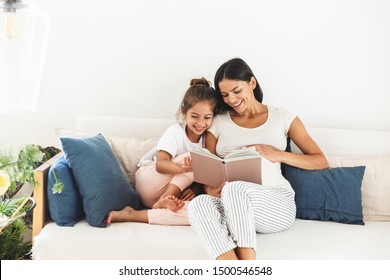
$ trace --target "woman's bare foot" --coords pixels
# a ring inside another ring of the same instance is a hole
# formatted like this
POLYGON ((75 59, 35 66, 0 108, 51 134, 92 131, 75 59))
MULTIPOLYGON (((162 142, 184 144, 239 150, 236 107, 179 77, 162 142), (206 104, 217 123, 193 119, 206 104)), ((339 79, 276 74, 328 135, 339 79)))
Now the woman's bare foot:
POLYGON ((121 210, 117 211, 110 211, 107 216, 104 222, 108 225, 112 223, 113 222, 142 222, 146 223, 148 222, 147 211, 145 210, 136 210, 129 206, 127 206, 121 210))
POLYGON ((184 201, 183 201, 172 195, 167 195, 169 196, 161 197, 152 207, 153 209, 164 208, 166 208, 170 210, 175 212, 182 208, 185 204, 184 201))

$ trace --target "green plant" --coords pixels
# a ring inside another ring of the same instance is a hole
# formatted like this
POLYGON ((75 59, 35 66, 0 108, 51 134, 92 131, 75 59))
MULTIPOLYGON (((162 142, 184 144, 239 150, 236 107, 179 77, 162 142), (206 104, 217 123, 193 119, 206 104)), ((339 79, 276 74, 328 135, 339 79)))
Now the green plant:
POLYGON ((53 194, 57 194, 61 193, 64 187, 64 184, 60 181, 58 179, 53 169, 53 174, 55 179, 55 183, 52 187, 52 190, 53 194))
POLYGON ((28 227, 21 218, 17 218, 13 220, 11 220, 14 215, 16 216, 19 213, 25 213, 30 206, 22 204, 26 201, 24 197, 17 199, 8 199, 0 202, 0 260, 13 260, 24 259, 26 255, 30 252, 32 243, 28 241, 24 241, 23 234, 28 231, 28 227))
POLYGON ((32 243, 28 241, 24 241, 23 234, 27 232, 31 227, 32 215, 31 211, 25 216, 27 209, 31 208, 31 204, 25 202, 29 201, 25 197, 17 198, 13 198, 20 188, 27 182, 35 185, 36 181, 34 170, 40 165, 60 151, 58 148, 50 147, 43 149, 39 146, 35 145, 25 145, 20 151, 16 159, 13 155, 12 151, 0 150, 0 259, 22 259, 30 252, 32 243))
MULTIPOLYGON (((45 159, 45 154, 40 150, 39 146, 33 145, 25 145, 20 151, 17 158, 15 159, 11 151, 0 151, 0 170, 8 174, 10 183, 7 190, 4 194, 5 198, 10 198, 14 195, 17 190, 18 186, 27 182, 35 184, 36 180, 34 176, 34 171, 45 159)), ((5 186, 0 184, 0 188, 4 188, 5 186)))

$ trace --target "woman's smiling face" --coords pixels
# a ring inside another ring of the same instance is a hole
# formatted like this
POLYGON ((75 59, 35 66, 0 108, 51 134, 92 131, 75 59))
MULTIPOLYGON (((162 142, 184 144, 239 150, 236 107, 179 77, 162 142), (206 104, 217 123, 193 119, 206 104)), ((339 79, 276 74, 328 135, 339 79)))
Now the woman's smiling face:
POLYGON ((243 113, 247 108, 255 100, 253 90, 256 86, 256 80, 252 77, 250 82, 243 81, 239 80, 223 79, 219 84, 220 92, 225 103, 231 107, 238 113, 243 113))

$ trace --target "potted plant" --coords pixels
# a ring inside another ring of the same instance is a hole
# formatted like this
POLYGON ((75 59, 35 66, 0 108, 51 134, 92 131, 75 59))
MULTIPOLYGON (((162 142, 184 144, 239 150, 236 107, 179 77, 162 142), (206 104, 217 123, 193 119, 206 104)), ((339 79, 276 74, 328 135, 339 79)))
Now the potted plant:
POLYGON ((32 245, 31 241, 24 241, 24 234, 31 229, 32 219, 32 209, 36 205, 31 195, 21 197, 17 195, 21 188, 26 184, 30 184, 35 185, 36 181, 34 174, 35 169, 44 162, 60 151, 53 147, 43 149, 36 145, 25 145, 20 151, 15 159, 11 151, 0 149, 0 259, 24 259, 30 253, 32 245))

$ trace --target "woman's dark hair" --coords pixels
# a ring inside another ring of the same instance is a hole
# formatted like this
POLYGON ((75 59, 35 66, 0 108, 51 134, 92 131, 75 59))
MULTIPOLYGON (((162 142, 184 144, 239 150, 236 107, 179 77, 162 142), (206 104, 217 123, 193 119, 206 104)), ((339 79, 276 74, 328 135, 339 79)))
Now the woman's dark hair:
POLYGON ((250 68, 245 61, 239 58, 235 58, 226 62, 220 66, 215 75, 214 81, 215 89, 217 97, 217 108, 218 112, 225 112, 231 110, 232 108, 224 102, 223 98, 220 91, 219 84, 223 79, 238 80, 248 82, 250 82, 251 78, 254 77, 256 81, 256 86, 253 91, 254 91, 254 95, 256 99, 261 103, 263 99, 263 93, 257 79, 250 68))
POLYGON ((190 86, 187 90, 183 98, 179 109, 177 113, 177 117, 178 117, 185 113, 197 103, 202 101, 209 102, 212 108, 214 115, 216 114, 217 105, 217 101, 215 91, 213 87, 211 87, 211 83, 203 77, 199 79, 192 79, 190 82, 190 86))

